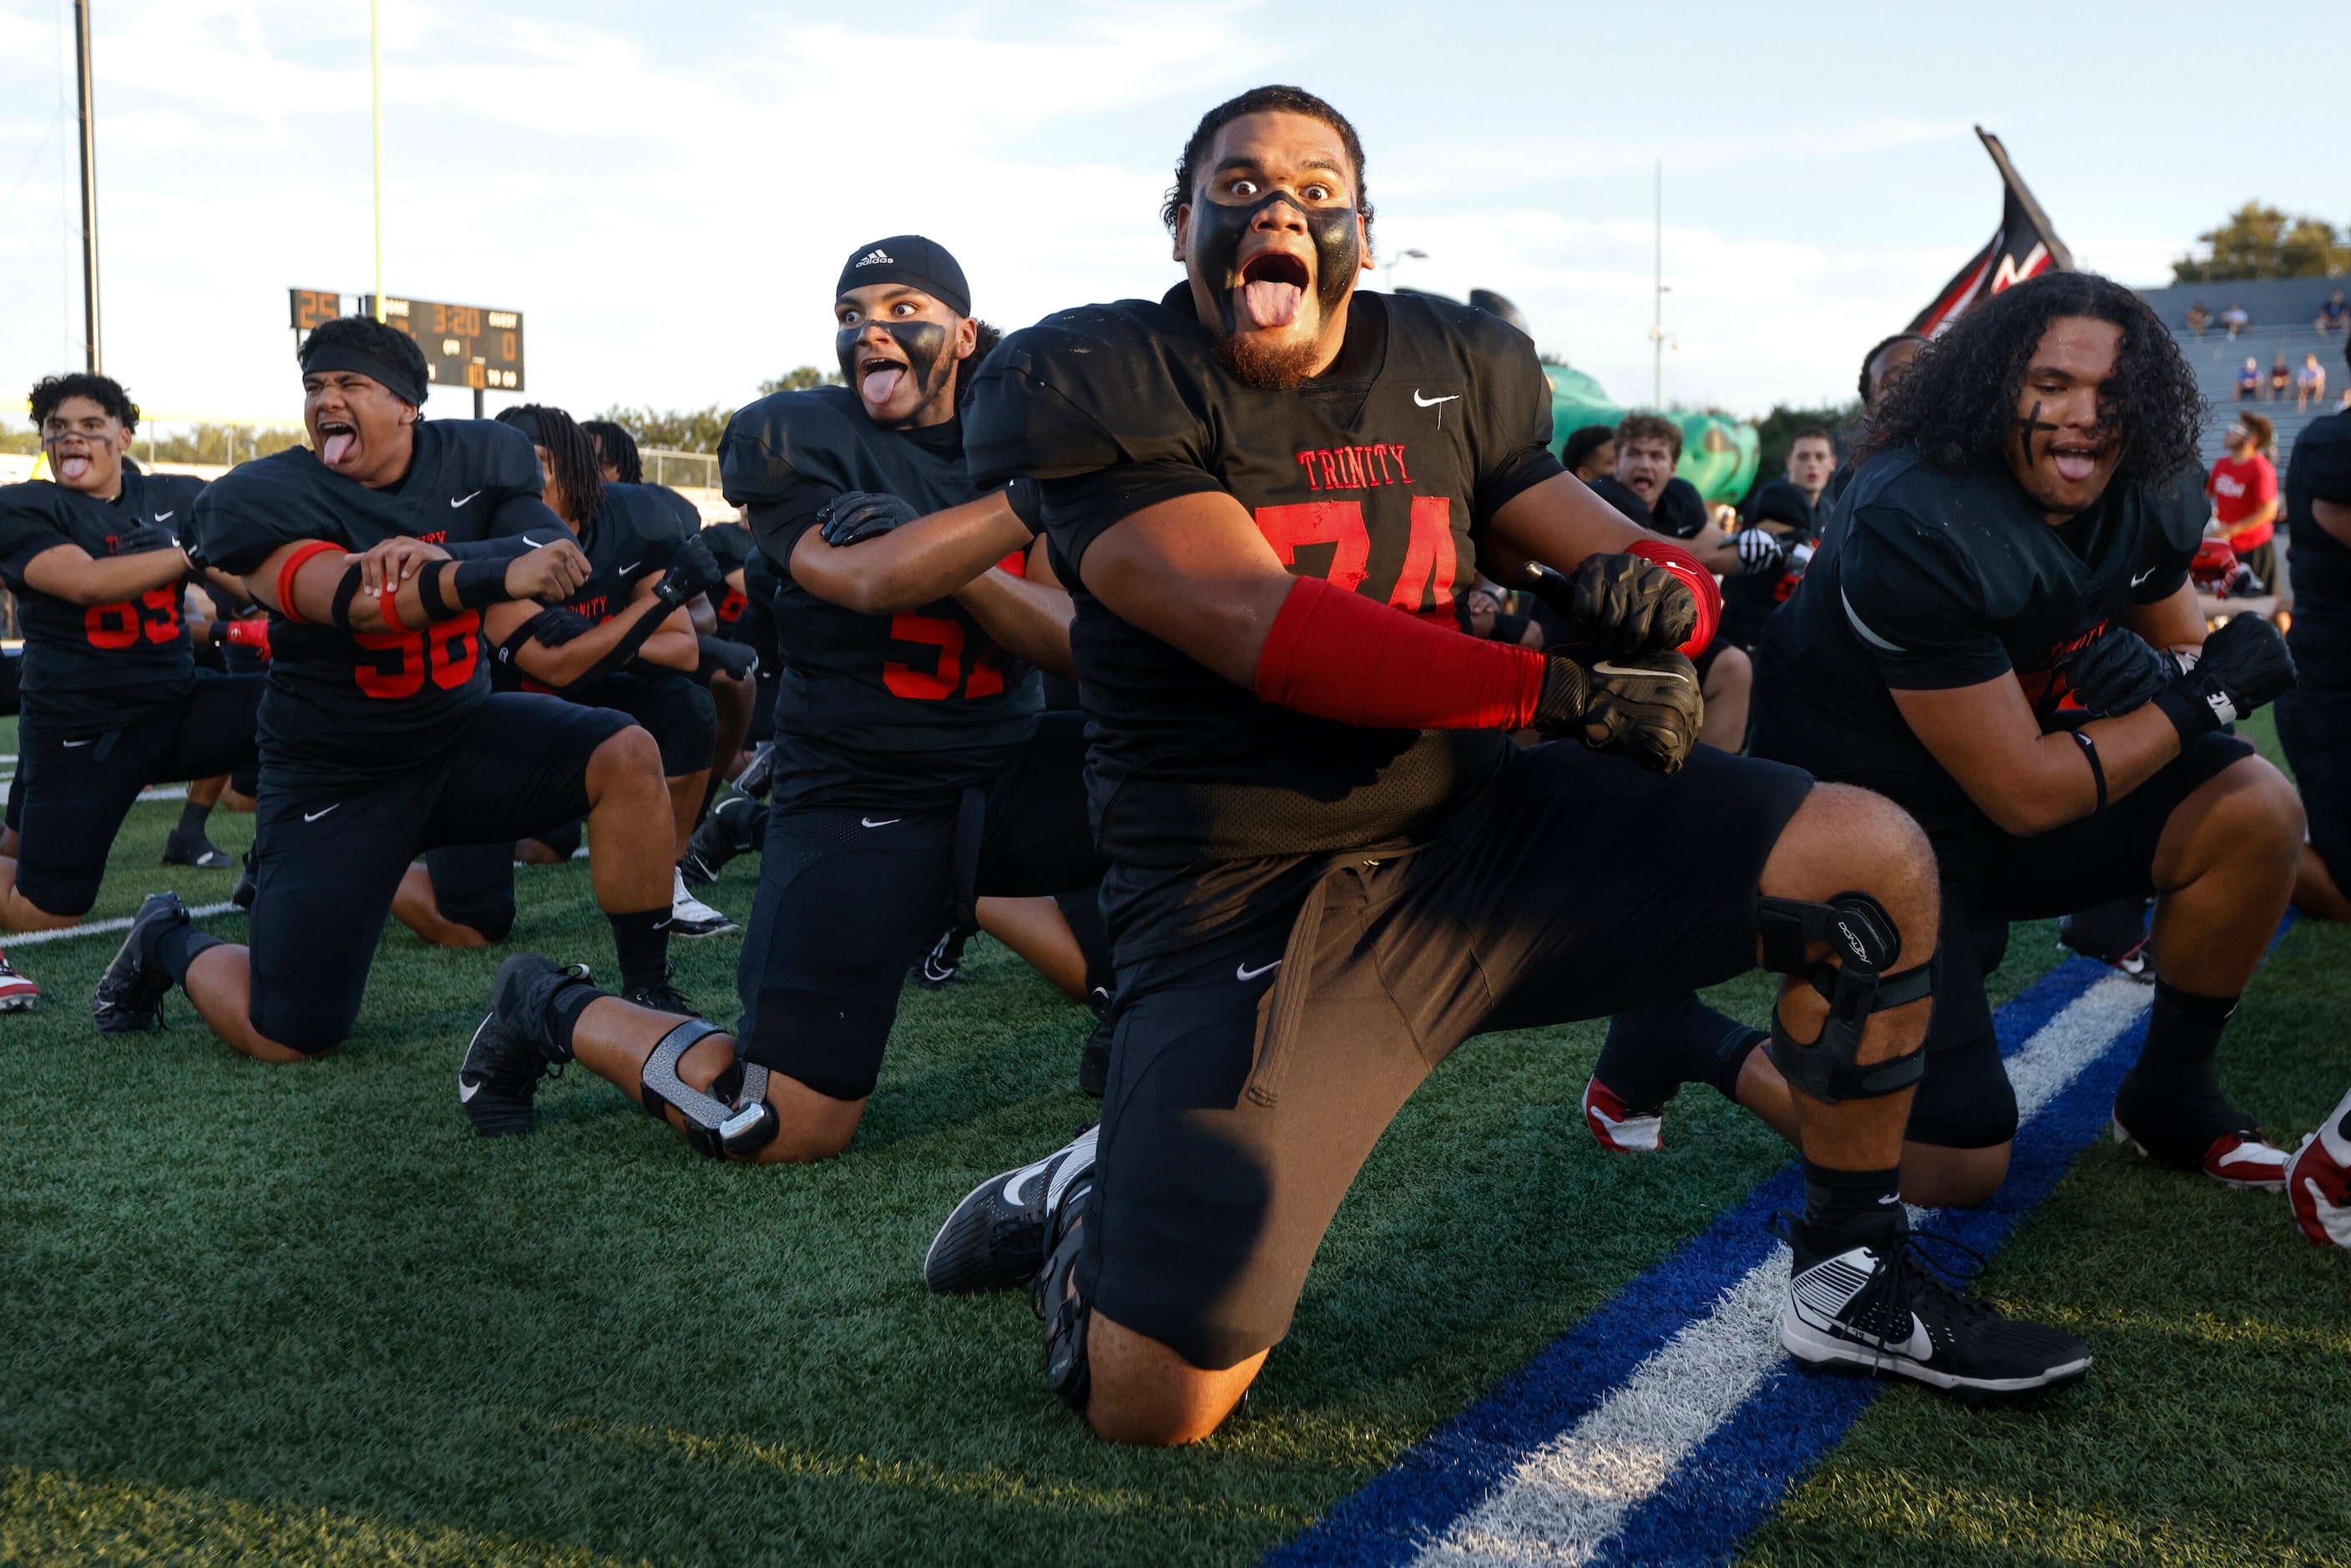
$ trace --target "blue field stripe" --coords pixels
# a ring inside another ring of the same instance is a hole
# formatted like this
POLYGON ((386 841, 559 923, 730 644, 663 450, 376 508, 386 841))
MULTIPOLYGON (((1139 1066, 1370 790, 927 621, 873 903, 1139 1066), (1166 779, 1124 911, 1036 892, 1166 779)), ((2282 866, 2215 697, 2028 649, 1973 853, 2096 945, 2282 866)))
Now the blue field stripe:
MULTIPOLYGON (((1536 1453, 1598 1409, 1640 1367, 1761 1265, 1775 1248, 1766 1226, 1773 1212, 1802 1207, 1801 1169, 1792 1162, 1665 1261, 1654 1266, 1474 1406, 1415 1446, 1389 1470, 1342 1503, 1300 1538, 1269 1553, 1268 1564, 1401 1565, 1417 1558, 1536 1453)), ((1873 1383, 1803 1376, 1782 1365, 1690 1453, 1662 1488, 1626 1511, 1621 1531, 1584 1561, 1718 1563, 1777 1502, 1793 1478, 1837 1443, 1876 1391, 1873 1383)), ((2110 1040, 2094 1061, 2021 1128, 2008 1181, 1993 1202, 1975 1211, 1936 1216, 1930 1228, 1986 1253, 2053 1187, 2081 1147, 2104 1129, 2114 1089, 2143 1037, 2144 1018, 2110 1040)), ((2062 965, 1994 1015, 2001 1051, 2010 1056, 2115 971, 2077 958, 2062 965)))

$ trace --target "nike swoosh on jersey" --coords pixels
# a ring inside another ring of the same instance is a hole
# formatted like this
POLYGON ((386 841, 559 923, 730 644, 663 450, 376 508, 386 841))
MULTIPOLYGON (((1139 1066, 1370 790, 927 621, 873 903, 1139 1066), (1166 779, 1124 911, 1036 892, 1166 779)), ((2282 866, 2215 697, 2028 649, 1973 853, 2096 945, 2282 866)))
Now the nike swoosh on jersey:
POLYGON ((306 822, 314 822, 340 807, 340 801, 314 813, 304 813, 304 819, 306 822))
POLYGON ((861 824, 869 829, 890 825, 903 821, 903 819, 887 819, 877 821, 872 819, 861 817, 861 824))
POLYGON ((1425 408, 1434 407, 1447 402, 1458 401, 1462 394, 1449 394, 1433 399, 1425 397, 1419 390, 1416 389, 1413 395, 1416 405, 1425 408))
POLYGON ((1238 980, 1245 983, 1270 972, 1273 968, 1279 967, 1283 960, 1278 959, 1268 964, 1253 969, 1243 964, 1237 967, 1236 977, 1238 980))
POLYGON ((2134 577, 2129 580, 2129 586, 2135 588, 2142 584, 2154 575, 2156 568, 2151 567, 2145 571, 2134 577))
POLYGON ((175 510, 168 510, 155 514, 152 520, 159 524, 169 519, 175 515, 175 510))
POLYGON ((452 499, 449 504, 453 508, 463 507, 482 493, 479 489, 462 497, 452 499))
POLYGON ((619 569, 618 575, 624 576, 638 570, 643 563, 640 561, 631 563, 619 569))
POLYGON ((1596 661, 1592 667, 1596 673, 1617 675, 1643 675, 1685 682, 1689 678, 1679 671, 1631 668, 1616 665, 1607 661, 1596 661))

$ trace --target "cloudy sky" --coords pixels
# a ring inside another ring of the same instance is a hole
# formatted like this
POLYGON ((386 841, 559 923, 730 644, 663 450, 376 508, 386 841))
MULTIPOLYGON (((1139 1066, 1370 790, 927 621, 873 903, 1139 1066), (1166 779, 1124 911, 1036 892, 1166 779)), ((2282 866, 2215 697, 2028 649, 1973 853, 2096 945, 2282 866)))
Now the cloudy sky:
MULTIPOLYGON (((387 141, 384 259, 387 292, 523 310, 531 396, 570 405, 737 403, 778 370, 829 360, 831 286, 853 246, 893 231, 927 232, 962 257, 981 314, 1007 327, 1083 300, 1161 292, 1176 275, 1155 213, 1175 154, 1202 109, 1262 80, 1294 81, 1329 97, 1361 126, 1381 253, 1423 250, 1393 280, 1453 293, 1491 287, 1522 305, 1541 341, 1633 402, 1649 392, 1653 168, 1663 162, 1667 400, 1749 412, 1848 394, 1858 352, 1906 321, 1997 222, 2000 187, 1970 125, 1997 131, 2083 265, 2151 284, 2199 231, 2249 196, 2351 224, 2340 131, 2322 128, 2351 37, 2337 4, 2272 4, 2242 45, 2218 33, 2210 8, 2138 4, 1978 8, 1963 31, 1948 7, 1738 5, 1096 4, 438 4, 382 0, 387 141)), ((373 284, 367 5, 348 0, 94 0, 106 365, 160 413, 292 420, 298 405, 285 300, 289 285, 362 292, 373 284)), ((70 5, 67 0, 0 1, 0 389, 81 359, 70 5)))

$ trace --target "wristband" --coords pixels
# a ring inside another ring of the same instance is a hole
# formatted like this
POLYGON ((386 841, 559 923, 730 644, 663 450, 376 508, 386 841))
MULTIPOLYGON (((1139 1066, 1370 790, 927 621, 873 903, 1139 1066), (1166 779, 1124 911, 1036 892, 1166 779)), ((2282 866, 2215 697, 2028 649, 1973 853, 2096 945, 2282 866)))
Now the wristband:
POLYGON ((350 621, 350 608, 362 583, 362 566, 355 559, 340 580, 330 608, 329 619, 333 624, 347 631, 351 630, 350 621))
POLYGON ((298 624, 308 623, 294 606, 294 582, 301 570, 319 555, 330 553, 345 553, 342 547, 323 541, 312 540, 298 546, 281 567, 276 581, 279 612, 287 619, 298 624))
POLYGON ((388 573, 377 592, 380 612, 387 626, 393 631, 404 633, 409 630, 400 619, 397 607, 398 586, 388 573))
POLYGON ((2069 732, 2081 749, 2090 767, 2095 789, 2095 811, 2103 811, 2108 805, 2108 786, 2095 741, 2082 730, 2075 729, 2069 732))
POLYGON ((419 573, 418 585, 420 600, 428 620, 436 622, 454 618, 458 612, 458 608, 451 605, 444 596, 441 588, 442 578, 453 568, 453 562, 437 559, 426 562, 419 573))
POLYGON ((1694 659, 1712 643, 1719 622, 1722 602, 1719 588, 1711 573, 1692 554, 1667 540, 1646 537, 1633 544, 1625 552, 1665 569, 1682 580, 1690 591, 1696 602, 1697 619, 1691 636, 1677 650, 1694 659))
POLYGON ((1314 716, 1372 728, 1519 728, 1531 722, 1541 695, 1549 659, 1531 650, 1484 641, 1426 622, 1317 578, 1295 578, 1261 648, 1252 686, 1260 699, 1314 716))
POLYGON ((475 609, 509 600, 505 582, 508 562, 503 559, 470 560, 458 563, 454 573, 453 585, 456 604, 461 609, 475 609))

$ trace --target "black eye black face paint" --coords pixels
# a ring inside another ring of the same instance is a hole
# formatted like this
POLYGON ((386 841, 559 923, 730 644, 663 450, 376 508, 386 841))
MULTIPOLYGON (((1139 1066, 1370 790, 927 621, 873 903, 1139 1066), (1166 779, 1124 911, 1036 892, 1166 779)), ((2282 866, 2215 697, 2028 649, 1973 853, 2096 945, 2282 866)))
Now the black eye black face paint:
POLYGON ((836 334, 837 354, 845 383, 854 390, 860 383, 861 355, 857 350, 868 325, 878 325, 892 337, 906 358, 914 382, 927 397, 937 390, 934 378, 941 372, 941 361, 946 359, 947 333, 945 328, 934 322, 915 320, 900 322, 886 321, 841 329, 836 334))
POLYGON ((1229 205, 1204 200, 1192 206, 1195 252, 1203 261, 1203 270, 1217 295, 1218 308, 1226 332, 1238 331, 1235 294, 1244 284, 1238 268, 1238 250, 1257 217, 1275 203, 1288 205, 1303 216, 1317 253, 1317 297, 1325 316, 1335 309, 1352 287, 1363 258, 1357 211, 1353 207, 1309 209, 1286 192, 1276 189, 1252 205, 1229 205))

